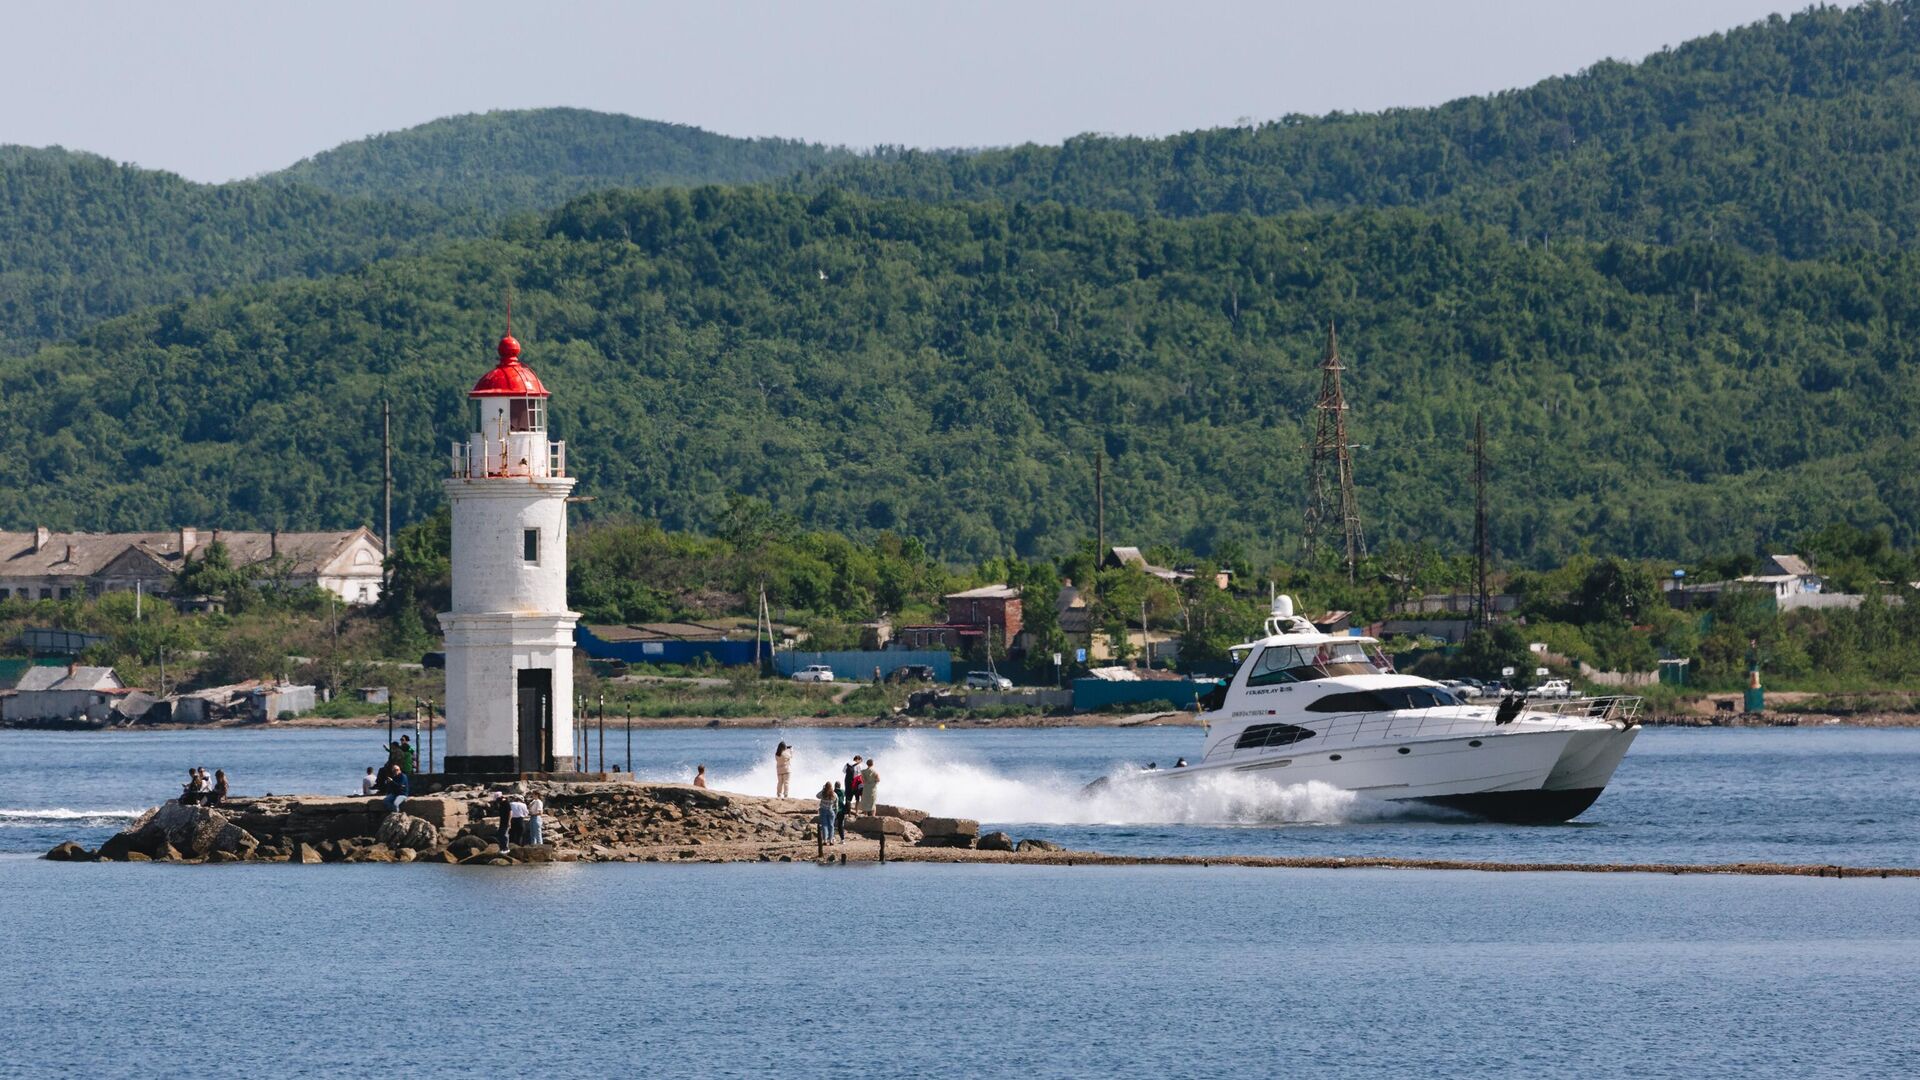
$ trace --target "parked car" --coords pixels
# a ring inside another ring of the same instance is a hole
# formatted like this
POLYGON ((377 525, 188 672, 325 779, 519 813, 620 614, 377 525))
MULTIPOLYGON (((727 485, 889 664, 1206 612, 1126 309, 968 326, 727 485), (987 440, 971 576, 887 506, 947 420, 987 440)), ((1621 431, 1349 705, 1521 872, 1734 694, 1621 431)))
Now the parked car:
POLYGON ((935 680, 935 672, 930 665, 916 665, 900 666, 888 674, 887 681, 894 683, 931 682, 935 680))
POLYGON ((1560 679, 1554 679, 1545 681, 1528 691, 1527 696, 1531 698, 1546 699, 1564 699, 1573 697, 1574 693, 1568 680, 1560 679))
POLYGON ((793 681, 804 682, 831 683, 835 681, 832 668, 827 665, 815 664, 795 672, 791 677, 793 681))
POLYGON ((1455 695, 1463 700, 1469 700, 1479 697, 1482 692, 1481 684, 1476 680, 1463 678, 1444 680, 1441 684, 1452 691, 1455 695))
POLYGON ((964 686, 969 689, 1000 690, 1011 690, 1013 685, 1010 679, 988 671, 972 671, 967 673, 964 679, 964 686))

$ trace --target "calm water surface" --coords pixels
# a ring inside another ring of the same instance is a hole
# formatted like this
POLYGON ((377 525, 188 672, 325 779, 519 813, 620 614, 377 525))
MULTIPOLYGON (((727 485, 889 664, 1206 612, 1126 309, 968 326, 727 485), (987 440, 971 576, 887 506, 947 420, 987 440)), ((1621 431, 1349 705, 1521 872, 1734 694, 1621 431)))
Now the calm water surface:
MULTIPOLYGON (((0 933, 7 999, 0 1013, 0 1076, 555 1077, 649 1074, 725 1076, 1504 1076, 1911 1076, 1920 993, 1920 881, 1155 868, 742 865, 466 867, 53 864, 29 856, 70 835, 98 842, 130 811, 171 795, 188 764, 227 768, 238 791, 347 791, 377 752, 377 733, 299 732, 1 734, 0 933)), ((976 814, 1016 831, 1112 850, 1445 854, 1481 858, 1754 858, 1914 865, 1916 732, 1833 731, 1648 731, 1601 802, 1574 827, 1516 828, 1417 818, 1322 791, 1221 789, 1180 805, 1086 801, 1079 785, 1120 764, 1173 760, 1197 741, 1192 730, 785 733, 799 748, 795 787, 816 781, 856 750, 879 756, 883 798, 976 814)), ((772 782, 766 754, 781 733, 698 731, 636 734, 633 757, 640 774, 680 779, 705 762, 721 787, 762 790, 772 782)))

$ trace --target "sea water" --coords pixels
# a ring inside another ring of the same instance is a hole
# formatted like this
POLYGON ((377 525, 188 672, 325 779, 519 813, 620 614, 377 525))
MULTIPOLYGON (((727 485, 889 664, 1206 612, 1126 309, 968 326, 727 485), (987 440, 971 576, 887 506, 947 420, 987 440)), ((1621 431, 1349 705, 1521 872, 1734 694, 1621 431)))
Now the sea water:
MULTIPOLYGON (((919 1076, 1496 1076, 1911 1075, 1919 1048, 1910 1019, 1920 1007, 1920 883, 1912 880, 1085 866, 560 865, 519 867, 61 864, 30 856, 69 835, 97 844, 131 811, 172 794, 190 764, 227 769, 237 791, 350 791, 377 756, 380 732, 0 733, 0 916, 0 1076, 919 1076)), ((642 775, 683 780, 704 762, 718 787, 770 788, 773 741, 795 742, 797 792, 856 751, 879 757, 883 798, 977 815, 1014 830, 1109 850, 1448 855, 1506 859, 1754 858, 1913 865, 1915 733, 1891 731, 1646 731, 1602 801, 1572 827, 1518 828, 1400 817, 1323 792, 1237 792, 1177 806, 1077 800, 1079 783, 1123 765, 1172 761, 1197 740, 1192 730, 636 732, 632 762, 642 775)), ((609 731, 609 761, 625 756, 624 732, 609 731)))
MULTIPOLYGON (((810 799, 854 753, 878 758, 880 800, 983 821, 990 828, 1113 853, 1387 856, 1542 862, 1774 862, 1887 866, 1920 866, 1920 729, 1644 729, 1601 799, 1571 824, 1548 826, 1495 825, 1430 808, 1366 800, 1322 785, 1286 786, 1255 776, 1232 776, 1177 787, 1148 785, 1083 793, 1090 780, 1150 763, 1168 768, 1200 745, 1196 728, 1121 729, 702 729, 635 731, 630 763, 640 777, 687 782, 704 763, 715 788, 770 795, 774 792, 773 748, 781 740, 795 745, 792 794, 810 799)), ((69 837, 95 846, 140 809, 177 794, 189 766, 225 769, 235 792, 355 793, 366 766, 383 762, 383 730, 230 730, 95 734, 0 731, 0 851, 40 852, 69 837)), ((606 732, 607 761, 627 764, 627 732, 614 726, 606 732)))

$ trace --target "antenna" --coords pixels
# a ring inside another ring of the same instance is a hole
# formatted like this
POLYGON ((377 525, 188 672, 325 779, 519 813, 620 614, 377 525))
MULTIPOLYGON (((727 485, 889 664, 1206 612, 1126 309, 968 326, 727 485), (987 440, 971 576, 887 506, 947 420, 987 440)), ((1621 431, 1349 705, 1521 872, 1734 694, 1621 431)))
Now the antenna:
POLYGON ((1475 592, 1473 600, 1473 621, 1475 628, 1484 630, 1489 624, 1488 599, 1488 570, 1490 559, 1490 540, 1488 532, 1487 474, 1484 419, 1480 414, 1476 414, 1473 477, 1475 492, 1475 555, 1476 563, 1475 592))
POLYGON ((1348 406, 1344 400, 1341 373, 1345 368, 1338 353, 1336 328, 1330 320, 1325 355, 1321 363, 1322 385, 1315 404, 1316 428, 1311 450, 1308 499, 1302 545, 1303 558, 1315 555, 1337 517, 1344 539, 1344 562, 1350 582, 1356 580, 1358 565, 1366 554, 1353 479, 1352 450, 1346 424, 1348 406))

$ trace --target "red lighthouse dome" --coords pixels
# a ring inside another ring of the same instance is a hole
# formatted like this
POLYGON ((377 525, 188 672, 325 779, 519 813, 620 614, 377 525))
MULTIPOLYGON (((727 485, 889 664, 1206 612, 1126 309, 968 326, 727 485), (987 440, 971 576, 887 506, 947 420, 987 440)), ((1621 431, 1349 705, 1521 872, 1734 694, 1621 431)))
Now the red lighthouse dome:
POLYGON ((501 338, 498 347, 498 364, 480 379, 469 394, 472 398, 500 396, 545 398, 551 396, 534 372, 519 361, 520 345, 509 333, 501 338))

